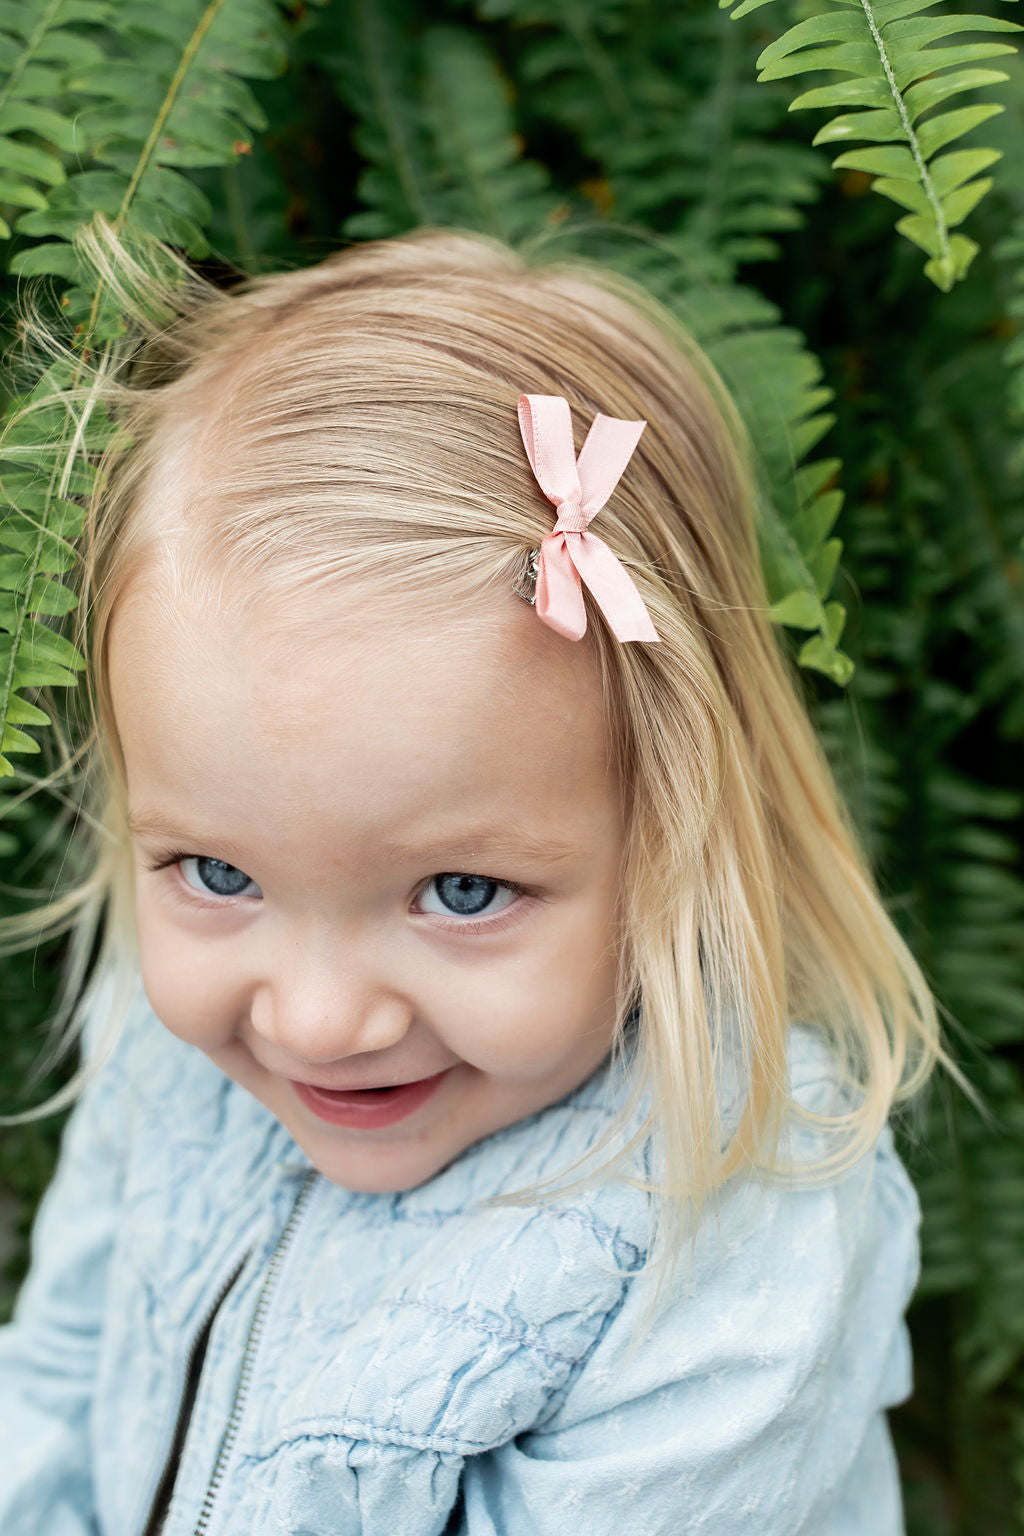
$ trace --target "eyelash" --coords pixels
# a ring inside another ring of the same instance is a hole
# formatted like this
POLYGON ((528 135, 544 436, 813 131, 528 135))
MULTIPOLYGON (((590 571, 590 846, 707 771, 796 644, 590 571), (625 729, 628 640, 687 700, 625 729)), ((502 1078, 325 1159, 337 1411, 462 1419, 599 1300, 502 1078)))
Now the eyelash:
MULTIPOLYGON (((513 881, 499 880, 491 876, 484 876, 514 893, 517 900, 491 918, 448 923, 435 914, 419 914, 431 919, 431 925, 447 933, 469 938, 477 934, 498 932, 518 919, 524 902, 533 902, 541 899, 536 892, 513 881)), ((154 873, 179 865, 188 858, 202 857, 180 850, 173 850, 146 862, 148 872, 154 873)), ((206 901, 191 885, 185 899, 205 909, 222 909, 237 898, 212 897, 206 901)), ((435 876, 431 876, 416 891, 417 900, 435 876)))
POLYGON ((152 874, 183 862, 187 858, 196 856, 180 851, 172 851, 165 854, 146 861, 146 869, 152 874))
MULTIPOLYGON (((236 900, 249 900, 253 898, 219 898, 210 893, 209 899, 204 899, 201 893, 181 876, 180 884, 174 893, 178 900, 191 906, 210 911, 217 910, 223 911, 227 907, 232 906, 236 900)), ((146 861, 146 869, 152 874, 176 866, 180 866, 186 859, 202 857, 182 850, 174 850, 146 861)))

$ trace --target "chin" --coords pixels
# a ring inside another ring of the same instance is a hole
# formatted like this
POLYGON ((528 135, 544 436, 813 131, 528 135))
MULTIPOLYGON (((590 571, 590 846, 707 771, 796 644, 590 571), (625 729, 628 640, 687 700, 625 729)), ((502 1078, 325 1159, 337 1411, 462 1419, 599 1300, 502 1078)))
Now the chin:
POLYGON ((350 1192, 371 1195, 388 1195, 408 1192, 431 1180, 460 1154, 455 1149, 448 1155, 427 1159, 396 1156, 382 1157, 369 1148, 362 1155, 341 1157, 318 1154, 314 1148, 306 1146, 304 1150, 319 1173, 331 1183, 350 1192))

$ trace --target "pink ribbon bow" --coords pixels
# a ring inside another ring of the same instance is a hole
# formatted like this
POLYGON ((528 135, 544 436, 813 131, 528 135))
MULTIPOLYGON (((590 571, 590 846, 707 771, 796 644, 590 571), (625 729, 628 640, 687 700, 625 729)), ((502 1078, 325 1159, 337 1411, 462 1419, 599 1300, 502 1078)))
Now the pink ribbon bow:
POLYGON ((618 641, 657 641, 658 637, 640 593, 620 560, 602 539, 588 531, 591 520, 606 505, 634 450, 647 422, 624 421, 597 413, 577 461, 574 449, 570 408, 565 397, 522 395, 517 402, 521 433, 533 472, 545 496, 556 505, 558 514, 553 530, 540 544, 535 596, 536 612, 543 622, 567 639, 578 640, 585 634, 587 622, 581 583, 585 582, 618 641))

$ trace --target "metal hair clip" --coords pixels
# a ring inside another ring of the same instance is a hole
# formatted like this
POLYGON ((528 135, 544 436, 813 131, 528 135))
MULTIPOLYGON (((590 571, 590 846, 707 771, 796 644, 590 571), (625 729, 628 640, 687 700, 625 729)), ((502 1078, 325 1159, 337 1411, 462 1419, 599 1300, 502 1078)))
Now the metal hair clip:
POLYGON ((514 592, 530 605, 535 607, 536 597, 536 586, 539 570, 540 549, 536 548, 527 553, 521 575, 513 587, 514 592))

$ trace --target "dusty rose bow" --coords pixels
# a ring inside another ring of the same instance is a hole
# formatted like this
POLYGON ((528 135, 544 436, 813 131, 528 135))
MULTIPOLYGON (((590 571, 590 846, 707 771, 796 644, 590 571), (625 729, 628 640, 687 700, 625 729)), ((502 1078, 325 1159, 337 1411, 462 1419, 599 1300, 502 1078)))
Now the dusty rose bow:
POLYGON ((574 449, 571 416, 567 399, 555 396, 523 395, 518 400, 518 420, 529 460, 539 486, 559 512, 552 532, 541 540, 535 594, 536 613, 547 625, 568 639, 580 640, 585 633, 587 620, 580 580, 586 583, 614 635, 621 641, 657 641, 658 637, 639 591, 619 559, 604 541, 589 531, 589 523, 606 504, 631 457, 646 423, 621 420, 597 414, 577 460, 574 449))

